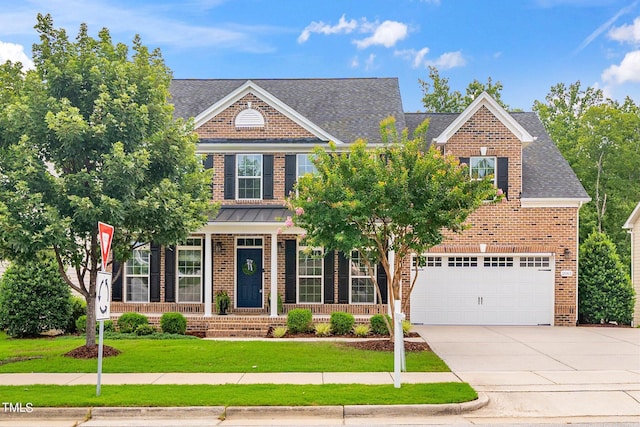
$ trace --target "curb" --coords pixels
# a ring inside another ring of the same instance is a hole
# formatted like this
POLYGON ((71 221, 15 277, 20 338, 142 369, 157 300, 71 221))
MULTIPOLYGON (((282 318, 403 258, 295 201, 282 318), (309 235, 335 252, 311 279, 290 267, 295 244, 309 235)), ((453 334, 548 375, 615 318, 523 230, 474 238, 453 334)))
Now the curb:
POLYGON ((213 418, 238 420, 247 419, 255 420, 260 419, 310 418, 331 419, 343 419, 377 417, 419 417, 439 415, 458 415, 480 409, 489 403, 489 396, 484 393, 478 393, 478 399, 469 402, 449 404, 383 405, 289 406, 263 406, 245 407, 231 406, 226 408, 222 406, 170 407, 132 407, 58 408, 35 408, 29 413, 4 413, 0 415, 0 419, 75 419, 79 420, 100 419, 135 418, 175 419, 182 418, 213 418))

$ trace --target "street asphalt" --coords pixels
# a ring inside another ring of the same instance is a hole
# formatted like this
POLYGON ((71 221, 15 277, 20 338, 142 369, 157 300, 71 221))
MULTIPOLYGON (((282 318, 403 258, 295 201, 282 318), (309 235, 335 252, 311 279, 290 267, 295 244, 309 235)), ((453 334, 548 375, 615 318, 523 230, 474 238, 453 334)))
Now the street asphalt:
MULTIPOLYGON (((452 373, 402 373, 401 378, 403 383, 457 381, 469 382, 479 393, 481 399, 471 403, 456 405, 351 406, 290 408, 286 407, 256 408, 92 408, 90 417, 88 409, 34 408, 33 412, 19 414, 4 412, 0 418, 0 426, 68 426, 79 425, 83 427, 150 426, 328 425, 521 425, 538 424, 561 425, 570 424, 635 426, 640 424, 640 328, 578 327, 446 326, 415 326, 414 329, 451 368, 452 373)), ((268 374, 248 373, 226 374, 103 374, 102 384, 174 384, 271 383, 292 384, 357 383, 374 384, 393 383, 393 373, 328 373, 286 373, 268 374)), ((96 384, 96 374, 39 374, 0 374, 0 385, 59 384, 96 384)), ((0 399, 10 401, 10 395, 0 399)))

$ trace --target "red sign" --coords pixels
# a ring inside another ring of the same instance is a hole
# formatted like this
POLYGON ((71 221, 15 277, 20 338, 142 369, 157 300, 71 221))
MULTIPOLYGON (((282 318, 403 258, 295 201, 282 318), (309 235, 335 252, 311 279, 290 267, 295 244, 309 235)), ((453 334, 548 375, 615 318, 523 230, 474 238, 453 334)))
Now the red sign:
POLYGON ((110 225, 100 222, 98 222, 99 240, 101 249, 102 259, 102 271, 106 271, 106 267, 109 255, 114 231, 114 227, 110 225))

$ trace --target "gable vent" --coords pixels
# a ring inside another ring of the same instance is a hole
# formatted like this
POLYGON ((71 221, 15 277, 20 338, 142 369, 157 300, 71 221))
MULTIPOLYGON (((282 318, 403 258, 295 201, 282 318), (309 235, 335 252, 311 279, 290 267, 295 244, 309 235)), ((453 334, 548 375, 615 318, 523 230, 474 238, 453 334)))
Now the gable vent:
POLYGON ((257 110, 251 108, 251 103, 248 103, 247 109, 243 110, 236 116, 235 121, 235 128, 262 128, 265 126, 265 122, 264 118, 261 113, 257 110))

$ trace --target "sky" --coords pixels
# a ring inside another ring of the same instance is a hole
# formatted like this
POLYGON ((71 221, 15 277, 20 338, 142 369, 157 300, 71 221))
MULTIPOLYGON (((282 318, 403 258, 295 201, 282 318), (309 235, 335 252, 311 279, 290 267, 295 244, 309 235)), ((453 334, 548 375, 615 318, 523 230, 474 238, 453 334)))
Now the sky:
POLYGON ((398 77, 405 111, 421 111, 423 94, 419 80, 428 81, 429 65, 438 68, 440 76, 448 79, 451 89, 463 92, 472 80, 502 82, 502 99, 512 108, 530 111, 535 100, 543 101, 553 85, 560 83, 567 85, 580 81, 583 88, 590 86, 602 89, 607 97, 622 101, 627 95, 640 105, 640 0, 263 0, 0 0, 0 61, 20 61, 27 67, 31 66, 32 45, 40 40, 34 28, 37 13, 51 13, 56 27, 65 28, 71 39, 76 36, 81 22, 88 25, 90 35, 95 36, 105 26, 114 40, 130 45, 136 33, 150 49, 159 48, 175 78, 331 78, 398 77))

